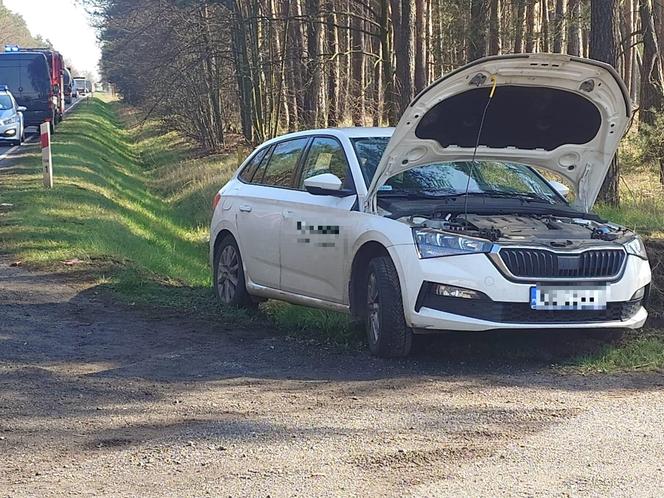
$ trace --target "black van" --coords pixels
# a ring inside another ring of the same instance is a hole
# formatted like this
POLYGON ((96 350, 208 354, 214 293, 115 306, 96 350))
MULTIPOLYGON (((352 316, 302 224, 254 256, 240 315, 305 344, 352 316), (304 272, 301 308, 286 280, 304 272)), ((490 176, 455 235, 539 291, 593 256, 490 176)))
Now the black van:
POLYGON ((56 110, 54 104, 48 63, 45 54, 37 52, 0 52, 0 84, 7 85, 19 106, 23 106, 28 109, 23 113, 25 126, 37 126, 46 121, 51 121, 51 128, 53 132, 54 120, 56 110))

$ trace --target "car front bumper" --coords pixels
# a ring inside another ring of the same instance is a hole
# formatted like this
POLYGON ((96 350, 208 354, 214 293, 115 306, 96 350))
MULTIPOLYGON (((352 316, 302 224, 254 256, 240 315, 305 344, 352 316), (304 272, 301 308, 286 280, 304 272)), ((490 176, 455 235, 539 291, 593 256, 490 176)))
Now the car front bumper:
MULTIPOLYGON (((650 285, 651 273, 648 262, 631 255, 627 257, 624 270, 618 280, 600 284, 607 286, 609 296, 607 309, 602 311, 538 311, 530 309, 530 289, 539 282, 516 282, 507 279, 485 254, 476 254, 426 259, 419 259, 414 245, 401 245, 388 248, 399 273, 406 323, 417 332, 431 332, 448 330, 461 331, 481 331, 505 329, 618 328, 629 328, 634 329, 642 327, 648 315, 640 300, 632 299, 638 290, 650 285), (424 299, 429 283, 444 284, 479 291, 487 297, 483 300, 452 298, 424 299)), ((571 280, 554 284, 559 286, 585 284, 583 280, 571 280)))
POLYGON ((20 130, 19 131, 20 126, 18 122, 10 125, 0 125, 0 140, 7 141, 11 140, 12 141, 17 140, 20 130))

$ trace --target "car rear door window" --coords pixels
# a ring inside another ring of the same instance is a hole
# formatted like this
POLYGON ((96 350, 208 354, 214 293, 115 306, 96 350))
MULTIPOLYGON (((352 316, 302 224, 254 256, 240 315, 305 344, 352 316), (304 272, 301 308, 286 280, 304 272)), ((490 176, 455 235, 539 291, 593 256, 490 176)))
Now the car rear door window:
POLYGON ((282 142, 276 145, 273 152, 270 157, 261 180, 259 174, 255 175, 253 182, 271 186, 292 187, 294 175, 301 155, 308 142, 309 138, 303 138, 282 142))
POLYGON ((266 147, 256 153, 250 161, 244 168, 240 174, 239 177, 241 180, 247 183, 252 183, 254 176, 260 165, 262 160, 264 159, 269 148, 270 147, 266 147))
POLYGON ((299 187, 301 190, 305 179, 321 174, 328 173, 333 174, 342 180, 343 188, 349 188, 352 183, 347 159, 341 143, 334 138, 328 137, 317 137, 313 141, 308 153, 299 183, 299 187))

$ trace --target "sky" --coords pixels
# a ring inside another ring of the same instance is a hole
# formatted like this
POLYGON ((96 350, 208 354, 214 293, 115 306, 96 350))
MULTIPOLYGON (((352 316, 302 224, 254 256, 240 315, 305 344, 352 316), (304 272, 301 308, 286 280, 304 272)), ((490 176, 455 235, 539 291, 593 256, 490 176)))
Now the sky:
POLYGON ((91 25, 85 9, 75 0, 3 0, 4 5, 9 9, 22 15, 33 35, 39 35, 49 40, 58 51, 66 58, 80 71, 89 71, 98 76, 98 64, 100 57, 100 50, 97 42, 95 30, 91 25))

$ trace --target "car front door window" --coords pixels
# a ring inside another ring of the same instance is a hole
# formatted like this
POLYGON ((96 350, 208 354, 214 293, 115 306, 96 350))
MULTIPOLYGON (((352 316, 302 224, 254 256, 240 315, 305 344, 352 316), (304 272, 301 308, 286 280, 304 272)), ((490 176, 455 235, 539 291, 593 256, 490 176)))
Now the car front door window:
POLYGON ((303 189, 304 180, 311 177, 325 173, 329 173, 333 174, 342 180, 342 188, 347 189, 352 187, 352 183, 347 160, 342 146, 338 140, 330 137, 317 137, 313 141, 306 159, 300 179, 298 188, 303 189))

